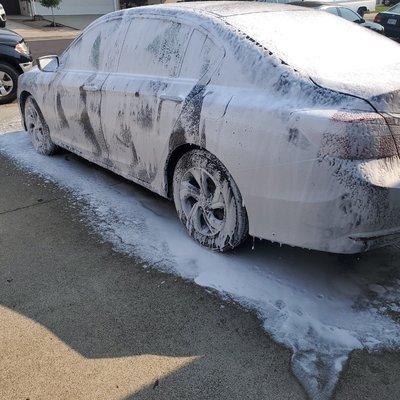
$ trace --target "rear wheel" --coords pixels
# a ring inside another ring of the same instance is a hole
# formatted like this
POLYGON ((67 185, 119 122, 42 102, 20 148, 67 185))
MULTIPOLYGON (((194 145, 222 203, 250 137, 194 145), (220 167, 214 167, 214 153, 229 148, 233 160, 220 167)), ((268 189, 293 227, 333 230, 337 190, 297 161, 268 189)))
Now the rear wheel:
POLYGON ((24 111, 24 117, 27 131, 30 137, 32 143, 36 151, 41 154, 46 155, 50 155, 54 154, 57 149, 57 147, 50 138, 50 134, 48 126, 36 102, 32 96, 28 96, 25 102, 24 111))
POLYGON ((18 78, 19 74, 17 70, 8 64, 0 63, 0 104, 4 104, 9 103, 15 100, 17 96, 17 90, 18 78))
POLYGON ((209 249, 223 251, 234 248, 241 244, 247 235, 248 229, 247 215, 242 203, 242 198, 238 188, 230 174, 218 159, 204 150, 193 150, 183 155, 178 162, 174 173, 173 186, 174 200, 178 215, 181 221, 187 229, 190 235, 198 242, 209 249))

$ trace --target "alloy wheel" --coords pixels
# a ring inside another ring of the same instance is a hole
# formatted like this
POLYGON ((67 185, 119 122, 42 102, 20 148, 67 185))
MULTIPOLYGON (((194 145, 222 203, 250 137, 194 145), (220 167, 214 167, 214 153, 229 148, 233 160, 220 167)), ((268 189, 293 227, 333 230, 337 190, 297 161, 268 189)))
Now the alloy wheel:
POLYGON ((192 168, 186 172, 181 181, 180 188, 180 198, 183 211, 186 217, 186 224, 189 231, 193 229, 205 236, 211 237, 216 235, 223 229, 226 215, 226 205, 222 188, 218 182, 205 170, 201 168, 192 168))
POLYGON ((37 111, 31 101, 26 106, 25 113, 25 117, 27 130, 30 136, 34 146, 37 149, 43 141, 44 137, 44 129, 42 121, 37 111))
POLYGON ((10 75, 4 71, 0 71, 0 97, 4 97, 8 95, 13 91, 14 85, 13 81, 10 75))

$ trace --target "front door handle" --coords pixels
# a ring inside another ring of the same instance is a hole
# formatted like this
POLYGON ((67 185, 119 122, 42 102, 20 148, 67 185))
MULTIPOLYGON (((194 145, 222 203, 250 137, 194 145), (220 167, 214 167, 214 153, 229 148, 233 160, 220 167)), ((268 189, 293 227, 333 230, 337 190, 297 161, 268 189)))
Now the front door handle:
POLYGON ((172 101, 178 103, 179 103, 183 102, 184 98, 182 96, 178 96, 165 94, 161 94, 160 97, 161 100, 167 100, 172 101))
POLYGON ((84 84, 83 87, 84 90, 90 92, 96 92, 101 90, 101 86, 94 84, 90 84, 84 84))

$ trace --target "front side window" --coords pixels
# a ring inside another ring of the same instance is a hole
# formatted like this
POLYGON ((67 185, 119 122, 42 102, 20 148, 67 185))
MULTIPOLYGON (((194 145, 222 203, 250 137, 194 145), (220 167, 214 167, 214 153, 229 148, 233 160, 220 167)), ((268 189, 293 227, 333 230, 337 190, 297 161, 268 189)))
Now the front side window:
POLYGON ((137 18, 132 21, 127 33, 120 60, 118 71, 122 73, 129 73, 155 76, 174 77, 178 75, 186 49, 188 41, 192 28, 179 22, 153 18, 137 18))
POLYGON ((329 13, 337 16, 339 15, 338 12, 337 8, 335 7, 330 7, 323 10, 329 13))
POLYGON ((119 33, 121 28, 120 19, 116 19, 97 24, 91 28, 80 36, 63 55, 61 61, 64 68, 69 69, 93 71, 111 71, 116 64, 117 59, 119 55, 118 44, 122 42, 123 38, 119 33))

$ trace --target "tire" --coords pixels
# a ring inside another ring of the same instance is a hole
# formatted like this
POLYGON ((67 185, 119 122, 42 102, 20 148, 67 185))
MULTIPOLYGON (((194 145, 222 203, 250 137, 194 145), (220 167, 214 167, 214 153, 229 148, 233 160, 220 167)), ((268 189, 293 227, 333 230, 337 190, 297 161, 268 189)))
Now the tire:
POLYGON ((364 7, 360 7, 357 12, 363 19, 365 12, 366 14, 367 9, 364 7))
POLYGON ((9 103, 15 100, 17 96, 17 90, 18 80, 19 74, 17 70, 8 64, 0 63, 0 104, 4 104, 9 103))
POLYGON ((25 102, 24 109, 24 118, 27 131, 29 135, 34 148, 39 153, 45 155, 51 155, 55 153, 57 149, 57 147, 53 142, 50 137, 50 133, 49 128, 38 105, 32 96, 28 96, 25 102))
POLYGON ((212 250, 226 251, 237 247, 244 241, 248 233, 248 221, 246 211, 242 204, 242 199, 239 189, 228 171, 216 157, 203 150, 193 150, 184 154, 179 160, 174 171, 173 182, 173 193, 175 206, 179 217, 193 239, 202 245, 212 250))

